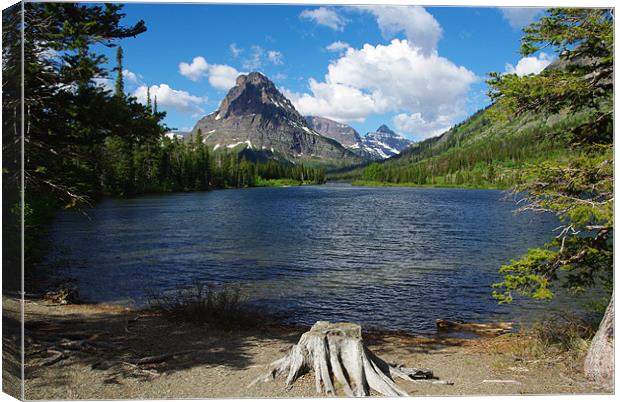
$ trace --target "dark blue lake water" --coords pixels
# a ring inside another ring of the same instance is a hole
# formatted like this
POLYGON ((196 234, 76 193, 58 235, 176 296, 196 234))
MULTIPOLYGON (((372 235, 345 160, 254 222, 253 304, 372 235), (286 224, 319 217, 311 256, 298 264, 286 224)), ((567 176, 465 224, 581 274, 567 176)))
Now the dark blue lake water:
POLYGON ((320 319, 356 321, 368 327, 405 330, 417 333, 434 333, 436 318, 473 321, 511 320, 529 322, 554 308, 571 308, 561 297, 553 303, 534 303, 500 306, 490 297, 492 284, 500 279, 497 270, 499 266, 550 239, 557 222, 550 215, 514 214, 514 200, 504 200, 506 193, 491 190, 394 188, 364 188, 345 185, 280 188, 260 188, 149 196, 123 200, 107 198, 89 212, 89 219, 74 211, 63 212, 55 221, 52 236, 55 251, 50 259, 67 263, 53 269, 54 276, 75 278, 82 297, 90 301, 141 304, 147 287, 162 292, 198 281, 237 284, 257 303, 287 315, 292 322, 311 324, 320 319))

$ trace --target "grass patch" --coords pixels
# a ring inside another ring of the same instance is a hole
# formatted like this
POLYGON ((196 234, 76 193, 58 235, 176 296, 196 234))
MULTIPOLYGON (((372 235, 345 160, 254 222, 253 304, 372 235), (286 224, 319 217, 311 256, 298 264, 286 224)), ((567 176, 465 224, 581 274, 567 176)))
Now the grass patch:
POLYGON ((490 345, 491 351, 498 354, 508 355, 516 360, 524 361, 543 360, 549 358, 555 358, 562 355, 575 361, 580 361, 585 355, 595 331, 590 324, 585 321, 575 317, 557 314, 543 322, 539 322, 528 328, 522 327, 519 332, 502 335, 493 340, 490 345))
POLYGON ((588 341, 594 336, 595 331, 590 324, 583 320, 575 317, 564 315, 556 315, 551 319, 534 326, 534 332, 538 340, 544 345, 558 348, 560 351, 569 352, 586 352, 589 345, 588 341))
POLYGON ((290 179, 265 179, 259 178, 254 185, 257 187, 279 187, 298 186, 302 184, 302 183, 296 180, 290 179))
POLYGON ((197 283, 187 288, 180 288, 164 294, 156 294, 151 291, 147 291, 147 301, 149 309, 159 312, 174 320, 199 324, 206 324, 225 329, 234 329, 253 328, 265 323, 276 320, 249 303, 247 298, 242 295, 238 287, 227 286, 217 287, 213 285, 197 283))

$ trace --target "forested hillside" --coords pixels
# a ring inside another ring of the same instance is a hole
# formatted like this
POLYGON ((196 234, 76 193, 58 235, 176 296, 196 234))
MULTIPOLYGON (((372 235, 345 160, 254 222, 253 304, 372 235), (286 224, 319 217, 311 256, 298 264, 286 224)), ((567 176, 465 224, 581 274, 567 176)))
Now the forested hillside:
MULTIPOLYGON (((335 174, 329 178, 356 180, 366 184, 402 184, 466 187, 499 188, 509 188, 525 179, 523 169, 526 165, 547 160, 567 161, 574 156, 574 151, 560 138, 547 134, 570 129, 578 126, 591 117, 593 111, 585 108, 577 113, 531 113, 506 119, 497 119, 497 106, 491 106, 476 113, 464 121, 458 124, 442 135, 416 143, 402 153, 383 162, 373 163, 364 167, 335 174)), ((604 105, 606 109, 612 105, 604 105)))
POLYGON ((257 161, 245 157, 243 153, 235 150, 225 150, 211 151, 200 134, 187 139, 162 137, 143 144, 132 144, 131 153, 127 151, 128 146, 118 139, 107 139, 103 153, 102 190, 105 194, 125 196, 135 194, 178 191, 201 191, 214 189, 237 188, 284 184, 321 184, 326 180, 322 169, 273 160, 257 161))

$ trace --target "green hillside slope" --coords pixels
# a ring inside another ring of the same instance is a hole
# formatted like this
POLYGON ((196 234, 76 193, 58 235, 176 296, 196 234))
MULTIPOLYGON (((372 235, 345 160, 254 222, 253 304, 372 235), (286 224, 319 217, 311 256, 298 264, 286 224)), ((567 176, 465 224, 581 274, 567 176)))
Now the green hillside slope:
POLYGON ((505 119, 497 117, 497 107, 493 105, 476 113, 440 136, 428 139, 415 144, 409 149, 394 157, 355 169, 335 173, 328 176, 332 180, 353 180, 356 184, 369 185, 404 185, 493 188, 508 188, 525 179, 523 169, 526 165, 543 161, 557 161, 568 160, 574 157, 575 150, 567 145, 560 136, 547 134, 568 131, 588 120, 592 112, 588 110, 570 114, 531 114, 505 119))

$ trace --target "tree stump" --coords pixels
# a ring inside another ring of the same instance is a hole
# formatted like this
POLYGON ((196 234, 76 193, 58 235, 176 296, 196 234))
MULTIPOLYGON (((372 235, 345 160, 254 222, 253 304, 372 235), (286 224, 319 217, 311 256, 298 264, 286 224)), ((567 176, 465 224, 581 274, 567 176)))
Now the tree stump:
POLYGON ((324 321, 317 321, 310 330, 302 335, 298 343, 292 347, 288 355, 270 364, 267 372, 254 380, 250 385, 272 380, 286 373, 286 386, 290 389, 295 380, 310 370, 314 370, 317 393, 336 394, 335 383, 341 385, 346 396, 368 396, 370 388, 386 396, 409 396, 393 380, 394 376, 411 381, 434 379, 432 371, 428 369, 406 368, 387 363, 369 351, 363 343, 360 325, 350 323, 332 323, 324 321))

